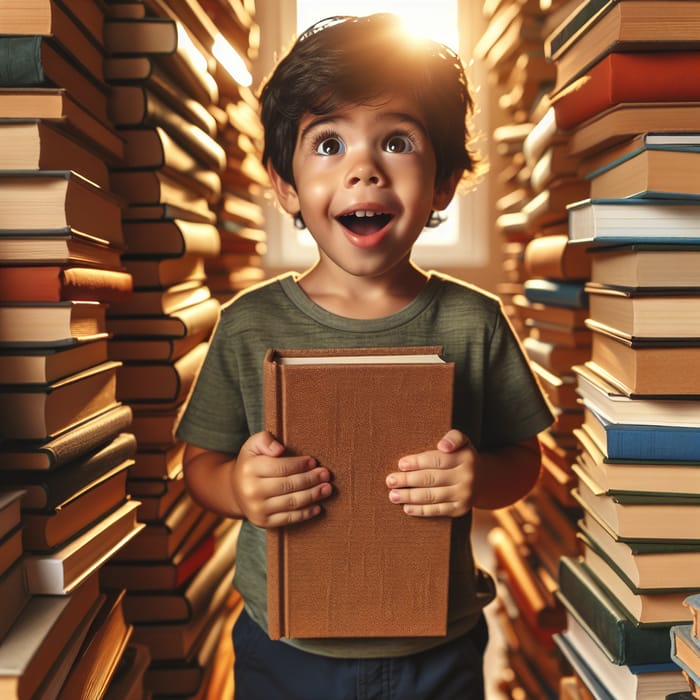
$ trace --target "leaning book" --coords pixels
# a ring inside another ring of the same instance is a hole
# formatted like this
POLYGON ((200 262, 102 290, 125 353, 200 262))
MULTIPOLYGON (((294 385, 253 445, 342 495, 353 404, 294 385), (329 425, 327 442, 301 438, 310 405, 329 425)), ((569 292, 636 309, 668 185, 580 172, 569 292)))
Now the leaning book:
POLYGON ((446 634, 451 522, 449 518, 411 518, 389 500, 385 479, 402 456, 434 448, 441 436, 451 428, 454 365, 441 359, 438 348, 387 348, 285 351, 269 350, 264 363, 266 428, 285 444, 289 454, 312 455, 332 472, 334 491, 321 516, 305 523, 267 530, 269 632, 272 638, 433 636, 446 634))

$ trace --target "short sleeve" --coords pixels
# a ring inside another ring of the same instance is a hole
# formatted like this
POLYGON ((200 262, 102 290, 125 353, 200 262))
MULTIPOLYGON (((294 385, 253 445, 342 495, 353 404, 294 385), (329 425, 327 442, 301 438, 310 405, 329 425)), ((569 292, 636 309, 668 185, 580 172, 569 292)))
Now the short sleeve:
POLYGON ((551 408, 530 366, 521 344, 506 317, 501 312, 495 325, 488 350, 484 391, 484 413, 482 447, 512 444, 532 437, 553 423, 551 408))

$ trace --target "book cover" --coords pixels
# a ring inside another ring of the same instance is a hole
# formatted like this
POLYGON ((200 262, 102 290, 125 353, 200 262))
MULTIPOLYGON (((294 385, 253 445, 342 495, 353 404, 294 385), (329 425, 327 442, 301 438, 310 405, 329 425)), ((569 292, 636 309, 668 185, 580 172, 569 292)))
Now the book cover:
POLYGON ((696 462, 700 453, 700 431, 694 428, 673 426, 641 425, 626 423, 612 423, 596 413, 589 407, 584 407, 584 425, 610 459, 635 460, 658 462, 670 461, 687 462, 696 462))
POLYGON ((693 683, 700 683, 700 641, 692 635, 692 624, 673 625, 670 631, 671 653, 671 658, 690 678, 693 683))
POLYGON ((523 285, 523 295, 532 303, 540 303, 553 306, 577 309, 587 308, 588 300, 583 280, 569 281, 564 280, 531 278, 526 280, 523 285))
POLYGON ((135 19, 107 17, 104 26, 104 42, 106 50, 112 55, 148 55, 169 54, 176 50, 178 45, 178 35, 176 22, 171 19, 152 17, 147 17, 135 19))
POLYGON ((355 637, 444 635, 447 623, 447 589, 451 527, 450 518, 414 519, 390 503, 384 480, 401 456, 432 448, 452 424, 453 365, 439 360, 438 348, 395 348, 378 350, 292 351, 268 351, 264 365, 266 427, 294 454, 311 454, 333 473, 335 490, 319 518, 295 526, 268 530, 268 612, 271 637, 355 637), (327 356, 354 356, 354 362, 332 363, 327 356), (432 362, 419 363, 416 355, 432 355, 432 362), (304 363, 284 362, 294 358, 308 361, 304 363))
POLYGON ((220 238, 217 228, 212 224, 195 222, 183 220, 173 221, 150 221, 140 222, 130 221, 125 223, 123 228, 126 248, 129 255, 153 255, 178 257, 186 254, 208 256, 216 256, 220 251, 220 238))
POLYGON ((591 256, 585 248, 568 244, 568 236, 564 234, 554 234, 535 238, 528 242, 525 248, 523 262, 524 270, 528 277, 567 281, 587 279, 591 276, 591 256))
POLYGON ((132 410, 128 405, 118 404, 74 426, 70 427, 51 438, 37 441, 21 441, 9 439, 0 443, 0 470, 46 470, 59 468, 83 457, 89 459, 88 455, 123 431, 128 429, 132 421, 132 410))
POLYGON ((552 97, 558 128, 569 130, 591 117, 617 104, 642 102, 683 101, 691 102, 700 100, 700 54, 696 51, 657 51, 640 53, 610 53, 594 64, 586 74, 552 97), (670 80, 669 76, 684 75, 684 80, 670 80))
POLYGON ((611 661, 616 664, 628 664, 633 665, 666 663, 670 653, 669 626, 649 627, 640 627, 605 589, 600 586, 595 579, 582 565, 579 560, 571 557, 561 557, 558 574, 559 587, 557 597, 569 612, 578 618, 580 622, 599 643, 611 661))

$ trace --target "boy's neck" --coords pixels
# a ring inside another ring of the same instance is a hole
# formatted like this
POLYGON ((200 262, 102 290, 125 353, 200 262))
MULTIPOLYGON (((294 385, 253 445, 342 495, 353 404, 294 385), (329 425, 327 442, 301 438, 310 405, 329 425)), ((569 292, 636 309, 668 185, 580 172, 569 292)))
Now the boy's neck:
POLYGON ((315 265, 302 274, 298 279, 298 283, 303 291, 312 301, 333 314, 347 318, 362 319, 382 318, 398 312, 414 301, 427 282, 428 277, 426 273, 412 263, 402 267, 400 274, 372 278, 347 276, 340 279, 333 275, 327 274, 322 265, 315 265))

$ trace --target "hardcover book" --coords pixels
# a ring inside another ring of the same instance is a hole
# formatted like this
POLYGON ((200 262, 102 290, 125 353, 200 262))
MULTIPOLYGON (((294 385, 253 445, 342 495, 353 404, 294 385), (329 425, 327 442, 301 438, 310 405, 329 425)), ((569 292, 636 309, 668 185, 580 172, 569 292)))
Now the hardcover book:
POLYGON ((322 516, 298 525, 268 530, 268 620, 270 637, 368 637, 445 635, 447 627, 447 602, 451 522, 449 518, 411 518, 389 500, 384 477, 397 467, 399 457, 433 448, 442 435, 451 427, 454 365, 440 360, 438 348, 394 348, 372 350, 268 351, 264 364, 266 426, 293 454, 313 456, 333 473, 334 494, 325 502, 322 516))

